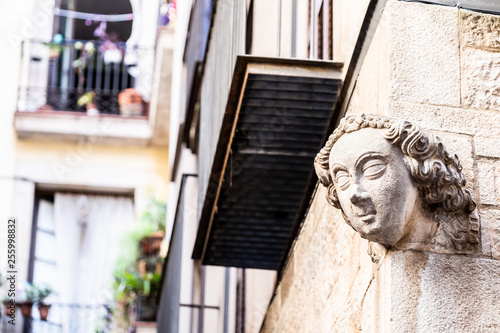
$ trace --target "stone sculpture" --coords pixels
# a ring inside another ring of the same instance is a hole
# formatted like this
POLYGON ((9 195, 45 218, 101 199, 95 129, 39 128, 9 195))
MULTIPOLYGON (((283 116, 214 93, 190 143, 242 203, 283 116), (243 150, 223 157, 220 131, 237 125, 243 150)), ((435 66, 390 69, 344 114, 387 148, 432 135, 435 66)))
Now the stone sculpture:
POLYGON ((410 249, 443 253, 473 253, 478 243, 478 223, 475 211, 476 204, 469 190, 465 188, 466 181, 458 157, 446 149, 438 137, 422 132, 418 126, 407 121, 380 116, 363 114, 348 116, 342 120, 315 159, 315 167, 319 180, 327 189, 327 201, 335 207, 340 209, 346 222, 365 239, 398 249, 410 249))

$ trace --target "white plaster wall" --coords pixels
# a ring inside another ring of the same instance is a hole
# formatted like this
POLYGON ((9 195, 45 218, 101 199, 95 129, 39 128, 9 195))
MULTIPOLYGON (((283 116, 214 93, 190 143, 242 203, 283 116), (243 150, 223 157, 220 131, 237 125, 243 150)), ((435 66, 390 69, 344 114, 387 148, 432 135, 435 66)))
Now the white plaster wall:
MULTIPOLYGON (((341 0, 339 1, 333 1, 333 60, 347 64, 348 64, 352 55, 358 36, 369 2, 368 0, 341 0)), ((344 66, 344 71, 346 70, 347 66, 344 66)))
POLYGON ((245 333, 256 333, 260 331, 267 308, 273 294, 276 283, 277 273, 276 271, 252 269, 246 269, 246 303, 245 314, 246 318, 245 329, 245 333))
MULTIPOLYGON (((168 164, 172 169, 176 154, 180 154, 178 173, 172 177, 173 182, 170 182, 168 192, 172 202, 177 202, 177 196, 179 191, 180 181, 182 173, 197 173, 197 162, 195 158, 188 149, 182 148, 183 152, 177 152, 177 140, 179 132, 179 126, 184 121, 185 81, 183 74, 183 56, 189 21, 190 13, 192 6, 192 0, 177 2, 177 19, 174 40, 172 67, 172 74, 170 114, 169 143, 169 153, 168 164)), ((175 213, 175 205, 169 205, 167 208, 167 224, 166 241, 170 239, 175 213)))
MULTIPOLYGON (((12 3, 5 1, 0 2, 0 43, 2 46, 2 52, 0 52, 0 71, 2 75, 0 82, 0 99, 2 102, 0 109, 0 122, 1 126, 0 135, 0 151, 2 155, 0 166, 0 226, 6 225, 6 220, 13 215, 13 195, 15 186, 15 182, 13 178, 14 172, 14 144, 15 138, 12 125, 13 121, 13 112, 16 103, 17 89, 17 80, 19 72, 20 58, 20 40, 25 36, 35 35, 34 29, 29 29, 35 4, 33 0, 12 3)), ((0 228, 0 235, 1 247, 3 250, 6 239, 6 228, 0 228)), ((0 269, 3 273, 6 263, 6 256, 0 255, 0 269)))
MULTIPOLYGON (((182 249, 181 268, 180 303, 183 304, 200 304, 193 302, 194 298, 194 293, 198 291, 194 283, 194 274, 195 264, 191 258, 191 252, 195 242, 197 226, 196 215, 197 217, 197 209, 196 205, 197 199, 197 179, 192 177, 188 177, 185 182, 184 189, 184 206, 180 209, 183 209, 183 218, 182 249)), ((191 308, 181 307, 179 313, 179 332, 190 332, 193 319, 193 313, 198 310, 191 308)))
POLYGON ((192 0, 187 0, 177 2, 177 19, 174 40, 174 47, 172 72, 171 111, 170 116, 169 149, 170 153, 169 164, 172 168, 176 151, 176 147, 179 127, 180 123, 184 121, 184 112, 185 90, 183 76, 183 57, 186 38, 192 4, 192 0))
POLYGON ((254 16, 253 26, 252 55, 272 57, 277 57, 279 53, 279 46, 278 39, 280 28, 278 17, 280 16, 280 11, 279 0, 254 0, 253 7, 253 18, 254 16))

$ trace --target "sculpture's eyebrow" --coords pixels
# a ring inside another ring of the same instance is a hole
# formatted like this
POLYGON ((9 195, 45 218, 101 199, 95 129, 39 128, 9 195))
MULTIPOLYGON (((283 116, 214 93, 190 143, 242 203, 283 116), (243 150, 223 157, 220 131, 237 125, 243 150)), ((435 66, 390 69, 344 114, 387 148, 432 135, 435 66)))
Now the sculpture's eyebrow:
POLYGON ((333 176, 337 171, 342 170, 347 170, 347 167, 342 164, 338 162, 336 162, 331 166, 330 170, 333 176))
POLYGON ((369 151, 369 152, 364 153, 360 156, 357 159, 355 163, 355 168, 357 168, 360 164, 364 163, 367 159, 380 159, 384 161, 385 163, 386 159, 386 155, 382 154, 378 152, 369 151))

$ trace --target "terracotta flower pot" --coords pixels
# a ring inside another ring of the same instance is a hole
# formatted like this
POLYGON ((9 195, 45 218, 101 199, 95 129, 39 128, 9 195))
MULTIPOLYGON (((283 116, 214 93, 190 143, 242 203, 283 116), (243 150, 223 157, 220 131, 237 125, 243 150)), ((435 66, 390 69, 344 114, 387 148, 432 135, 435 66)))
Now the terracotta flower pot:
POLYGON ((127 88, 119 94, 118 98, 118 102, 120 106, 120 114, 126 116, 138 116, 143 114, 143 100, 141 95, 133 88, 127 88))
POLYGON ((23 316, 23 317, 27 318, 31 317, 31 313, 33 304, 33 302, 19 302, 18 305, 20 309, 23 316))
POLYGON ((158 255, 159 251, 160 251, 161 245, 163 238, 161 237, 149 236, 151 237, 145 237, 141 240, 140 244, 141 248, 141 252, 146 256, 158 255))
POLYGON ((43 304, 39 304, 38 306, 40 317, 40 318, 42 321, 46 321, 49 313, 49 308, 50 310, 51 305, 45 304, 41 303, 43 304))
POLYGON ((7 316, 11 316, 9 315, 15 314, 16 308, 16 306, 12 307, 14 308, 8 307, 10 304, 10 302, 5 302, 7 303, 3 303, 4 305, 4 309, 6 317, 7 316), (11 310, 13 309, 13 311, 11 314, 11 310))

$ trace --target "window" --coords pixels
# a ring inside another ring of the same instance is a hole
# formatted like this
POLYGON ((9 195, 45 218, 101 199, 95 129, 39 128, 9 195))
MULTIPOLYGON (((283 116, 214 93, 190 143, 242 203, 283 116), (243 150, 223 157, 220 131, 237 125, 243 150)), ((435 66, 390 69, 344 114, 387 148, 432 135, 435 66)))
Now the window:
POLYGON ((310 43, 309 50, 312 52, 311 57, 315 59, 333 60, 333 0, 311 0, 309 4, 310 18, 310 43))
POLYGON ((246 278, 245 269, 239 268, 237 270, 237 275, 236 298, 236 322, 235 333, 245 333, 245 322, 246 294, 246 278))
MULTIPOLYGON (((76 193, 40 192, 35 195, 35 207, 33 223, 28 280, 40 286, 48 285, 55 291, 48 301, 52 306, 48 319, 51 325, 57 324, 65 332, 74 332, 77 327, 91 327, 86 325, 94 325, 107 312, 104 306, 112 281, 112 275, 116 262, 122 235, 132 224, 134 220, 133 200, 131 196, 100 195, 76 193)), ((37 311, 33 311, 33 327, 39 327, 36 331, 41 330, 48 324, 37 319, 37 311)))

